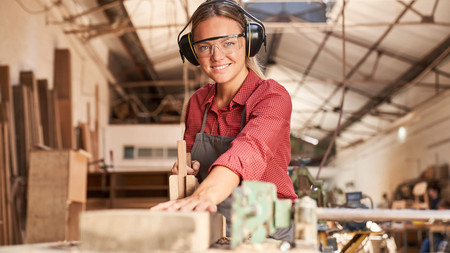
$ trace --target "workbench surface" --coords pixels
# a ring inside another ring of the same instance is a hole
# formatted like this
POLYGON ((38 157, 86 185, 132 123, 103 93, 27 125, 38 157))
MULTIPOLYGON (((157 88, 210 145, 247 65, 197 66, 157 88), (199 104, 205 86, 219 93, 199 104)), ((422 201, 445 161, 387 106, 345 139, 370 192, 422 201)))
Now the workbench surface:
MULTIPOLYGON (((52 243, 28 244, 9 246, 0 247, 0 253, 25 253, 73 253, 90 252, 88 251, 80 251, 80 242, 56 242, 52 243)), ((305 253, 319 253, 319 251, 310 250, 302 249, 293 249, 286 251, 282 251, 273 245, 262 245, 243 245, 237 249, 233 250, 229 249, 229 246, 217 245, 203 252, 206 253, 228 253, 232 252, 245 253, 253 253, 257 252, 272 253, 279 253, 283 252, 298 253, 300 252, 305 253)), ((169 251, 156 251, 159 252, 163 252, 170 253, 169 251)))

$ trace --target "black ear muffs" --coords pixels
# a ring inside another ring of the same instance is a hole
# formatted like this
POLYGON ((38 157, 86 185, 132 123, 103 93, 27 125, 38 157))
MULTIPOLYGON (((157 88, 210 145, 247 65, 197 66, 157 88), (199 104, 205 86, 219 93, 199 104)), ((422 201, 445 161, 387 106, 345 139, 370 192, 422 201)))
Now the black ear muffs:
POLYGON ((179 48, 180 54, 183 62, 184 64, 184 58, 185 58, 191 63, 196 66, 200 65, 199 64, 198 59, 193 47, 192 35, 193 34, 190 33, 183 35, 179 41, 179 48))
MULTIPOLYGON (((264 36, 264 28, 260 24, 256 23, 249 23, 246 25, 245 32, 246 56, 249 57, 253 57, 257 54, 265 40, 264 36)), ((180 54, 184 63, 184 57, 191 63, 197 67, 199 65, 198 58, 195 52, 193 46, 192 35, 193 34, 189 33, 182 36, 179 43, 180 54)))
MULTIPOLYGON (((247 57, 252 57, 256 55, 260 49, 263 43, 266 45, 266 38, 265 29, 263 23, 256 18, 252 15, 243 9, 237 4, 231 1, 223 0, 216 0, 214 1, 208 1, 202 4, 204 5, 208 5, 219 2, 225 3, 234 6, 250 19, 256 22, 247 23, 245 30, 246 52, 247 57)), ((199 66, 198 58, 195 52, 192 44, 194 43, 191 33, 185 34, 180 38, 181 35, 191 22, 191 19, 189 21, 179 34, 178 37, 178 43, 180 55, 184 64, 184 57, 191 63, 196 66, 199 66)))
POLYGON ((265 38, 264 29, 260 24, 256 23, 248 23, 246 26, 246 51, 247 57, 252 57, 256 55, 260 49, 263 43, 265 43, 265 38))

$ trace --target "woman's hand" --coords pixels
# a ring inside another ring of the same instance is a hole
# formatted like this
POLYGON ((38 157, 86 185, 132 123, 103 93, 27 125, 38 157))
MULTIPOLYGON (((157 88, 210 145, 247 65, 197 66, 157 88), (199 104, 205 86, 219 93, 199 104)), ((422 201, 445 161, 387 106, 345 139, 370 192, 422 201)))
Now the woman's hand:
MULTIPOLYGON (((200 167, 200 163, 198 161, 194 160, 195 161, 192 161, 191 167, 187 166, 186 168, 187 172, 188 175, 192 175, 196 176, 198 172, 200 167)), ((178 162, 175 162, 171 170, 171 174, 176 175, 178 174, 178 162)))
POLYGON ((165 202, 152 207, 151 210, 185 211, 208 211, 213 213, 217 212, 217 205, 227 198, 239 184, 240 180, 239 176, 226 167, 222 166, 215 166, 208 175, 191 196, 181 199, 165 202))
POLYGON ((210 200, 201 197, 197 195, 193 195, 182 199, 169 201, 167 202, 161 203, 151 208, 151 210, 156 211, 162 210, 173 211, 207 211, 211 213, 217 213, 217 205, 210 200))

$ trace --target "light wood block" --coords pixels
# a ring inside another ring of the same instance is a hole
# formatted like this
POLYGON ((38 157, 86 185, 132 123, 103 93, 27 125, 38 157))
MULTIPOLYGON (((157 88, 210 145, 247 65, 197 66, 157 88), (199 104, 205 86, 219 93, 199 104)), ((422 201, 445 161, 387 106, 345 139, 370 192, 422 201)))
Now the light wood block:
POLYGON ((187 175, 187 166, 192 166, 191 159, 191 154, 186 152, 186 142, 183 140, 178 140, 177 143, 177 147, 178 175, 171 175, 169 178, 169 199, 172 200, 180 199, 191 195, 195 190, 198 182, 195 176, 191 175, 187 175))
POLYGON ((198 252, 206 250, 219 239, 223 237, 223 216, 220 214, 213 214, 206 212, 179 212, 136 210, 109 210, 82 212, 80 220, 81 246, 82 250, 97 252, 146 252, 158 250, 166 250, 188 252, 198 252))

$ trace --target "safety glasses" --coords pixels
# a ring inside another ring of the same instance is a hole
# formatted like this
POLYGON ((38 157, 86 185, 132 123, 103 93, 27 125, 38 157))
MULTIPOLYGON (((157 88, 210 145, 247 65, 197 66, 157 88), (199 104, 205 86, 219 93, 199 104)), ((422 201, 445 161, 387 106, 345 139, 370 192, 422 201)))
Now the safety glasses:
POLYGON ((217 47, 222 53, 227 55, 233 53, 241 48, 242 44, 239 40, 239 37, 243 37, 246 33, 240 33, 242 34, 228 35, 209 38, 195 42, 192 44, 194 48, 195 52, 199 58, 203 58, 210 57, 213 53, 214 47, 217 47), (215 43, 211 42, 215 41, 215 43))

